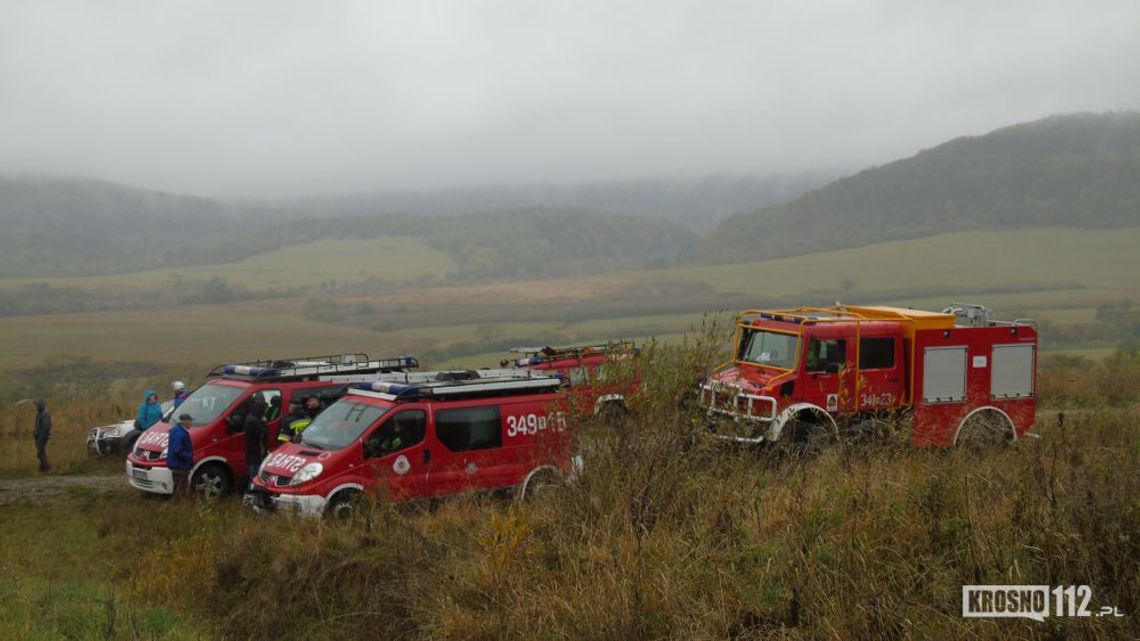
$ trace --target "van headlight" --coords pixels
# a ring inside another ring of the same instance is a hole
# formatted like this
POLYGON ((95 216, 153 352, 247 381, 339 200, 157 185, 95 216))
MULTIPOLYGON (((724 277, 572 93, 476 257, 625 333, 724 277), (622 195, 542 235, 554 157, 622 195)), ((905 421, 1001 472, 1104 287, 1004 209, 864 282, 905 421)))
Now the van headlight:
POLYGON ((164 447, 159 456, 159 460, 163 460, 167 459, 168 453, 168 447, 164 447))
POLYGON ((307 482, 318 477, 323 471, 323 464, 316 462, 308 464, 301 468, 291 480, 289 485, 296 485, 307 482))

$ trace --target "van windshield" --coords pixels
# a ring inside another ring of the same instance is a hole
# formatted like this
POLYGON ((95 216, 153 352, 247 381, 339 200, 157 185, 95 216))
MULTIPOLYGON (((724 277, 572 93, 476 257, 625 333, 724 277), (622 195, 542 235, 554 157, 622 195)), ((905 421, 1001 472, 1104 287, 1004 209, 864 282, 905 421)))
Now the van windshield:
POLYGON ((228 409, 246 388, 223 385, 211 384, 206 384, 195 390, 187 399, 182 402, 174 413, 173 419, 182 414, 189 414, 192 418, 192 427, 203 427, 211 424, 228 409))
POLYGON ((319 414, 302 433, 300 444, 323 450, 339 450, 358 439, 367 428, 372 425, 391 408, 363 403, 348 399, 341 399, 319 414))
POLYGON ((795 361, 796 350, 800 339, 795 335, 755 329, 745 329, 742 334, 737 357, 739 361, 783 369, 792 369, 795 361))

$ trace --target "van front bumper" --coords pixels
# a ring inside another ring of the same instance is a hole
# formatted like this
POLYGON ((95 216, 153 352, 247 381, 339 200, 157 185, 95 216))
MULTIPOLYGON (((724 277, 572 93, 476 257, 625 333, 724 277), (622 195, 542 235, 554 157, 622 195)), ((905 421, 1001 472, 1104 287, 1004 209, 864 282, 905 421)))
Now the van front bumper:
POLYGON ((137 467, 128 459, 125 464, 127 478, 131 486, 142 491, 160 494, 173 494, 173 475, 168 467, 137 467))

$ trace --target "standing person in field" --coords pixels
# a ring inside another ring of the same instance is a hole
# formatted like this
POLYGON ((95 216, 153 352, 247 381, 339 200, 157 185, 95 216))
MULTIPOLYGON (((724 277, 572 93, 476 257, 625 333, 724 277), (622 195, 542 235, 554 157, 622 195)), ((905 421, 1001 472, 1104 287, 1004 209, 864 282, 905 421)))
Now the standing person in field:
POLYGON ((183 412, 178 418, 178 422, 173 425, 169 433, 167 465, 173 475, 173 497, 177 499, 188 498, 190 494, 189 477, 193 462, 193 449, 189 431, 192 425, 192 416, 183 412))
POLYGON ((52 423, 50 413, 47 411, 45 402, 41 399, 36 399, 35 404, 37 412, 33 434, 41 472, 47 472, 50 466, 48 460, 46 450, 48 442, 50 438, 52 423))
POLYGON ((186 388, 185 384, 180 379, 172 382, 171 386, 174 394, 173 399, 173 407, 178 408, 184 400, 188 397, 190 392, 186 388))
POLYGON ((152 389, 148 389, 144 394, 144 398, 138 409, 138 414, 135 423, 135 428, 144 431, 148 429, 156 423, 160 421, 162 417, 162 411, 156 392, 152 389))
POLYGON ((243 426, 243 431, 245 438, 245 450, 248 467, 248 475, 246 489, 248 489, 260 466, 268 449, 268 428, 264 417, 268 404, 262 399, 258 398, 254 400, 246 416, 243 426))

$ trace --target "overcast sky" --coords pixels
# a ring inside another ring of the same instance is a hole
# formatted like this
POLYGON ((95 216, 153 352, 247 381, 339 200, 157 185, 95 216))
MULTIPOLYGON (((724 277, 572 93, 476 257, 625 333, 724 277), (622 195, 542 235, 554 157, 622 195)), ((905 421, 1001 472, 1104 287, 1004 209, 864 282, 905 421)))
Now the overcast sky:
POLYGON ((955 137, 1062 112, 1140 108, 1140 3, 1136 0, 881 0, 653 1, 573 0, 290 2, 212 2, 0 0, 0 172, 81 174, 153 188, 210 195, 270 196, 492 183, 562 182, 665 175, 786 172, 879 164, 955 137))

